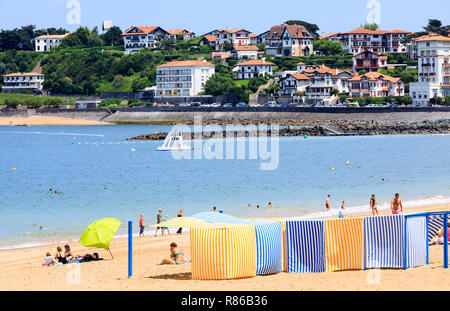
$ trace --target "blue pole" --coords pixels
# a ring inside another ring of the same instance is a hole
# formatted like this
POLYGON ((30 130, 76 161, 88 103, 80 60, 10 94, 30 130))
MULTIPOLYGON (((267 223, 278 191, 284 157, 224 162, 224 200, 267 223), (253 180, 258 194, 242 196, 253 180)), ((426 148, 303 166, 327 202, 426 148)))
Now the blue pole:
POLYGON ((448 269, 448 213, 445 213, 444 216, 444 268, 447 269, 448 269))
POLYGON ((407 261, 407 254, 408 250, 407 241, 407 217, 405 217, 404 228, 404 262, 403 269, 406 270, 407 270, 408 266, 407 261))
POLYGON ((427 246, 426 247, 426 260, 427 266, 429 263, 429 243, 428 238, 429 222, 429 216, 427 213, 426 218, 426 228, 425 237, 427 246))
POLYGON ((129 221, 128 224, 128 277, 132 277, 132 240, 133 234, 132 221, 129 221))

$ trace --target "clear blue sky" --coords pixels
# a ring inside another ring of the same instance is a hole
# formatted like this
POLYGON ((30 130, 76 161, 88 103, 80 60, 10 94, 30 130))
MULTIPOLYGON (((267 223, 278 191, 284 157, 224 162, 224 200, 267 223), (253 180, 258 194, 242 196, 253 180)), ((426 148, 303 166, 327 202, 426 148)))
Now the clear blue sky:
MULTIPOLYGON (((260 33, 275 25, 290 19, 297 19, 318 24, 321 33, 348 31, 356 28, 365 21, 369 11, 366 7, 370 0, 258 0, 229 0, 225 1, 203 0, 98 0, 78 0, 81 5, 81 25, 91 27, 96 26, 101 27, 102 20, 110 19, 123 30, 131 26, 160 26, 167 29, 182 28, 191 29, 199 35, 217 28, 244 28, 256 33, 260 33)), ((9 29, 34 23, 39 28, 62 27, 72 31, 79 26, 67 24, 67 16, 70 10, 66 7, 70 0, 0 0, 0 29, 9 29)), ((442 20, 445 25, 450 24, 450 0, 378 0, 381 8, 381 21, 380 28, 384 30, 400 29, 411 31, 420 31, 430 17, 442 20)))

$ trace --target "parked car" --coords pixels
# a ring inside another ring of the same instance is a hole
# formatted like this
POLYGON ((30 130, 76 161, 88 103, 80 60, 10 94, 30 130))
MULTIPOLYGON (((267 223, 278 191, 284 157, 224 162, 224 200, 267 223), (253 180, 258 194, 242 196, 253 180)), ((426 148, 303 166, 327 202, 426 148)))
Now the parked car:
POLYGON ((228 108, 230 108, 234 106, 230 103, 227 103, 223 105, 223 107, 228 108))
POLYGON ((178 106, 181 107, 189 107, 192 105, 190 103, 184 102, 182 103, 175 104, 178 106))
POLYGON ((239 108, 243 108, 247 107, 246 103, 242 102, 240 102, 235 106, 239 108))
POLYGON ((221 106, 221 103, 219 102, 215 102, 209 105, 212 107, 215 107, 216 108, 221 106))
POLYGON ((254 104, 256 105, 249 106, 251 107, 258 108, 263 106, 259 104, 254 104))

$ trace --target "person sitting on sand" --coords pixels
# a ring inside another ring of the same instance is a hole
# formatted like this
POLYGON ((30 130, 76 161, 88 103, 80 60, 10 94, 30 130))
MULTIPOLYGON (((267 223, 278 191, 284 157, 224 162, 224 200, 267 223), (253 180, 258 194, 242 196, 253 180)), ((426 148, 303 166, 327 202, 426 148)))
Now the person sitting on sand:
POLYGON ((66 262, 68 262, 72 259, 73 255, 72 253, 69 245, 65 245, 64 248, 65 248, 64 257, 66 260, 66 262))
POLYGON ((46 266, 57 265, 61 265, 61 263, 60 263, 55 259, 56 258, 51 256, 50 252, 47 252, 46 255, 45 259, 44 257, 45 264, 46 266))
POLYGON ((62 250, 62 249, 59 245, 57 248, 57 252, 54 257, 58 260, 58 262, 62 264, 66 264, 67 262, 66 258, 61 254, 62 250))
POLYGON ((177 265, 184 264, 185 262, 184 254, 177 251, 177 244, 174 242, 170 244, 170 258, 168 259, 163 259, 163 261, 159 264, 162 265, 167 265, 165 264, 173 265, 177 265))
MULTIPOLYGON (((439 232, 438 234, 431 244, 432 245, 440 245, 444 244, 444 228, 442 228, 439 232)), ((448 223, 448 241, 450 241, 450 223, 448 223)))
POLYGON ((391 202, 391 207, 392 213, 393 215, 397 215, 404 211, 403 210, 402 202, 399 198, 399 194, 397 193, 396 192, 395 197, 391 202))

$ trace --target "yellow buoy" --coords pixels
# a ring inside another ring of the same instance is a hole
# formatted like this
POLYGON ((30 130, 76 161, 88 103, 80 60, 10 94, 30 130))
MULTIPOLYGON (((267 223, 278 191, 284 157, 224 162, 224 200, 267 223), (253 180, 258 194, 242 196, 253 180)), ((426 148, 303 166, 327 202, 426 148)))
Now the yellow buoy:
POLYGON ((155 130, 155 134, 158 134, 157 130, 156 132, 155 130))
POLYGON ((330 170, 334 172, 336 170, 334 168, 330 168, 332 169, 330 170))
POLYGON ((347 167, 350 163, 350 161, 347 161, 346 163, 347 167))
POLYGON ((16 171, 16 168, 13 168, 13 171, 16 171))

